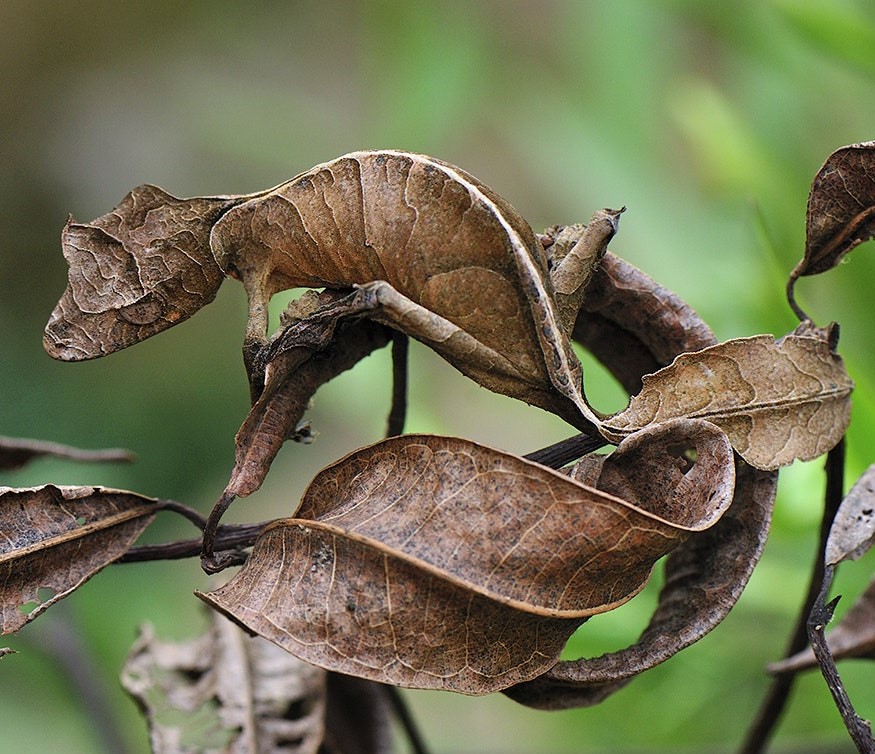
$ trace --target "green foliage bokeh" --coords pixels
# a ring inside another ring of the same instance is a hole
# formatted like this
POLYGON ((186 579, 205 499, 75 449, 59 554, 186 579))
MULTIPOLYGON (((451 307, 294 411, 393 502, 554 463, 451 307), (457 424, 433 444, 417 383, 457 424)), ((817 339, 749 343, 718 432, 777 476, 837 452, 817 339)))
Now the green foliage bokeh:
MULTIPOLYGON (((248 406, 239 348, 245 317, 244 293, 232 282, 191 322, 110 358, 76 365, 53 363, 41 350, 41 331, 67 276, 57 238, 68 212, 85 221, 110 209, 135 184, 153 182, 180 196, 257 191, 350 150, 389 147, 424 152, 460 165, 510 200, 535 228, 585 220, 600 206, 629 206, 612 249, 688 300, 723 339, 765 332, 781 334, 796 324, 782 297, 786 276, 803 251, 805 201, 812 176, 833 148, 875 137, 875 11, 863 0, 778 0, 708 3, 681 0, 549 1, 334 0, 240 4, 224 0, 136 4, 13 2, 0 6, 0 379, 0 433, 96 447, 129 446, 140 458, 133 466, 86 466, 44 460, 0 480, 4 485, 99 483, 177 499, 207 510, 224 485, 233 455, 233 436, 248 406)), ((641 678, 599 708, 559 713, 532 712, 500 696, 471 700, 444 694, 408 694, 435 752, 721 751, 736 747, 767 685, 764 664, 779 657, 806 584, 817 528, 822 482, 821 463, 784 470, 773 536, 751 586, 727 621, 703 641, 641 678)), ((122 731, 131 752, 147 751, 146 726, 114 681, 138 624, 151 620, 163 636, 185 638, 202 626, 202 610, 190 591, 208 584, 194 562, 112 567, 5 644, 20 652, 0 660, 0 733, 5 751, 97 752, 105 747, 62 665, 70 654, 94 658, 96 682, 106 690, 112 726, 122 731)), ((263 490, 234 508, 231 519, 252 521, 289 514, 317 469, 381 435, 389 395, 387 354, 381 352, 320 392, 310 417, 320 435, 312 446, 284 448, 263 490)), ((410 430, 462 435, 516 452, 527 452, 571 433, 559 420, 481 390, 418 346, 413 348, 410 430)), ((875 459, 868 439, 875 427, 870 318, 875 262, 865 246, 840 269, 799 285, 800 299, 819 324, 842 323, 841 349, 857 385, 849 444, 850 481, 875 459)), ((776 750, 846 751, 849 743, 822 680, 813 673, 803 677, 776 739, 776 750)), ((592 655, 634 640, 656 598, 652 588, 615 615, 591 620, 568 651, 592 655)), ((871 665, 847 662, 841 669, 863 717, 875 715, 871 665)), ((590 364, 586 384, 597 408, 620 409, 625 397, 590 364)), ((871 555, 842 573, 843 609, 861 591, 874 562, 871 555)), ((151 540, 193 536, 191 529, 171 518, 148 532, 151 540)))

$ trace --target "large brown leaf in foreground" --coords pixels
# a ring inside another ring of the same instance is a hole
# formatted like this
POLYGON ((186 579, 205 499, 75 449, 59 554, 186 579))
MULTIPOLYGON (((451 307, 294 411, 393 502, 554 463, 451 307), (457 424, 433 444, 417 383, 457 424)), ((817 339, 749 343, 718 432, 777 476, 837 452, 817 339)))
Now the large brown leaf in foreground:
POLYGON ((645 583, 654 562, 693 532, 710 527, 728 507, 734 482, 733 454, 724 434, 706 422, 680 421, 649 430, 624 442, 605 464, 596 490, 542 466, 465 440, 427 436, 396 437, 354 453, 321 473, 308 489, 297 517, 275 523, 261 536, 245 566, 225 587, 201 597, 236 620, 305 660, 328 669, 403 686, 446 689, 482 695, 534 677, 554 663, 571 633, 590 615, 611 609, 635 595, 645 583), (686 447, 695 452, 698 461, 691 466, 681 451, 686 447))
POLYGON ((789 335, 777 341, 770 336, 761 335, 728 341, 691 353, 682 354, 669 366, 644 378, 642 391, 632 399, 628 408, 605 421, 601 428, 606 437, 616 440, 643 427, 680 416, 705 419, 718 425, 728 434, 734 448, 750 465, 763 470, 773 470, 798 460, 810 460, 824 454, 842 438, 849 421, 852 381, 845 370, 842 360, 823 338, 789 335))
POLYGON ((31 489, 0 489, 0 634, 15 632, 50 606, 69 594, 101 569, 123 555, 152 520, 159 507, 155 501, 129 492, 92 487, 65 487, 49 485, 31 489))

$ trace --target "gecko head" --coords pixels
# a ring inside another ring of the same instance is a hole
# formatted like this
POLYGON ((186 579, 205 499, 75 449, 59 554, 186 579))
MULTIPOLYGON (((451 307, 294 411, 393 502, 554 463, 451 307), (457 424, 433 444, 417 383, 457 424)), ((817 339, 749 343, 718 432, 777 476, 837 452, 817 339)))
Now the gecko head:
POLYGON ((51 315, 44 334, 44 348, 53 357, 67 362, 99 357, 137 343, 186 319, 214 298, 223 279, 223 274, 210 249, 209 234, 212 227, 225 211, 239 200, 235 197, 179 199, 154 186, 145 185, 132 190, 114 210, 85 225, 68 218, 61 237, 63 252, 69 267, 67 287, 51 315))

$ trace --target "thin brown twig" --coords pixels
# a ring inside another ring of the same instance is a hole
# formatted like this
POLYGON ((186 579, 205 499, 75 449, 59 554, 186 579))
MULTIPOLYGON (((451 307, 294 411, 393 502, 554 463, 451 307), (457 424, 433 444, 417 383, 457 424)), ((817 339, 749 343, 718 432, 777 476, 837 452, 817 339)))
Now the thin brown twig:
POLYGON ((385 684, 380 684, 388 698, 391 708, 409 741, 414 754, 428 754, 428 748, 419 730, 406 702, 398 688, 385 684))
MULTIPOLYGON (((784 654, 788 658, 805 649, 808 644, 808 626, 809 615, 820 591, 824 573, 824 552, 832 523, 843 497, 845 453, 845 440, 843 439, 828 453, 825 465, 826 477, 824 496, 824 509, 821 521, 819 536, 807 592, 802 604, 784 654)), ((766 750, 770 739, 787 705, 795 680, 795 673, 789 672, 775 675, 738 754, 760 754, 766 750)))
POLYGON ((833 578, 834 566, 826 566, 822 586, 811 612, 808 623, 808 636, 820 669, 850 736, 860 754, 875 754, 875 740, 873 740, 869 722, 861 718, 856 712, 844 687, 825 637, 825 628, 832 618, 839 597, 825 603, 833 578))
MULTIPOLYGON (((146 561, 180 559, 199 556, 202 552, 203 541, 199 538, 178 541, 162 544, 137 546, 132 548, 115 562, 121 563, 142 562, 146 561)), ((226 553, 252 546, 259 535, 270 522, 241 525, 225 525, 220 527, 213 540, 215 552, 226 553)))
POLYGON ((571 462, 608 444, 606 440, 600 436, 595 436, 582 433, 524 455, 525 459, 556 469, 561 468, 571 462))
POLYGON ((409 340, 406 334, 393 330, 392 337, 392 391, 391 406, 387 422, 386 438, 402 434, 406 420, 408 381, 408 360, 409 340))

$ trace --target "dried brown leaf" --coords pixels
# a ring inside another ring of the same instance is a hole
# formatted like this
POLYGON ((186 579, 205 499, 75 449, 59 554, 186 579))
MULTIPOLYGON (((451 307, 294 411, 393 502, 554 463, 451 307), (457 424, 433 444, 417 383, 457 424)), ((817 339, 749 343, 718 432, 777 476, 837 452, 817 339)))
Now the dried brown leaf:
POLYGON ((484 694, 536 676, 554 663, 567 638, 586 617, 624 603, 642 588, 655 561, 692 533, 711 526, 729 504, 734 476, 731 449, 724 434, 706 422, 680 422, 654 428, 621 444, 602 472, 599 491, 537 464, 463 440, 425 436, 393 438, 357 452, 319 474, 309 488, 296 518, 275 523, 261 536, 243 570, 220 590, 199 596, 254 631, 321 667, 394 684, 484 694), (671 468, 656 480, 649 472, 669 458, 671 468), (681 449, 692 446, 699 460, 690 466, 681 449), (629 494, 629 503, 615 496, 629 494))
POLYGON ((362 295, 380 310, 376 318, 427 343, 467 375, 488 388, 541 406, 581 425, 580 413, 593 418, 580 392, 580 368, 561 323, 549 285, 546 258, 530 227, 503 198, 462 170, 427 156, 388 151, 353 153, 317 167, 264 194, 233 208, 216 224, 210 240, 219 266, 241 277, 250 299, 249 340, 264 337, 266 299, 281 289, 298 286, 338 288, 362 287, 362 295))
MULTIPOLYGON (((834 659, 857 658, 875 659, 875 579, 873 579, 865 591, 831 631, 827 635, 827 643, 834 659)), ((818 667, 818 663, 810 647, 805 650, 781 661, 770 664, 767 669, 772 673, 794 672, 811 668, 818 667)))
POLYGON ((854 560, 860 557, 871 548, 875 539, 875 463, 864 472, 851 489, 840 505, 831 527, 825 550, 825 562, 826 566, 835 565, 846 560, 854 560))
POLYGON ((277 453, 301 420, 313 396, 321 385, 351 367, 374 350, 387 344, 390 339, 389 331, 381 325, 365 321, 342 327, 340 321, 348 315, 348 308, 342 299, 335 304, 328 304, 311 315, 291 325, 284 331, 275 356, 267 364, 265 385, 235 437, 235 463, 224 496, 247 496, 260 487, 277 453), (318 358, 312 358, 315 351, 323 351, 318 358))
POLYGON ((665 582, 659 596, 658 606, 638 641, 630 647, 598 657, 560 662, 536 679, 513 687, 503 692, 518 702, 539 709, 565 709, 595 705, 622 688, 637 675, 660 664, 707 634, 721 622, 736 603, 760 558, 767 539, 777 484, 777 473, 759 471, 741 462, 738 469, 734 500, 728 510, 713 527, 683 542, 667 558, 665 564, 665 582))
MULTIPOLYGON (((776 490, 777 472, 757 471, 739 459, 734 503, 713 527, 681 543, 665 560, 665 583, 650 623, 638 641, 630 647, 598 658, 561 662, 542 676, 504 691, 516 701, 536 708, 557 709, 595 705, 623 687, 637 674, 654 667, 701 638, 721 622, 736 603, 762 553, 767 537, 776 490)), ((574 333, 589 348, 594 342, 601 361, 631 393, 640 388, 642 373, 668 364, 679 352, 699 350, 717 342, 705 324, 687 304, 626 262, 607 254, 596 274, 574 333), (618 333, 637 358, 629 359, 628 352, 607 346, 618 333)))
POLYGON ((846 254, 862 242, 871 239, 875 233, 875 142, 870 141, 846 146, 834 151, 827 159, 814 178, 808 200, 805 256, 792 272, 792 279, 824 272, 836 266, 846 254))
POLYGON ((107 462, 130 461, 135 460, 132 452, 122 449, 110 449, 88 450, 57 443, 22 438, 0 437, 0 469, 8 470, 20 468, 35 458, 43 456, 49 456, 68 459, 73 461, 94 462, 107 462))
POLYGON ((49 485, 30 489, 0 488, 0 634, 13 633, 53 604, 66 596, 104 567, 123 555, 152 520, 158 508, 155 501, 129 492, 93 487, 65 487, 49 485))
POLYGON ((234 197, 179 199, 153 186, 144 185, 131 191, 115 209, 87 224, 81 224, 69 219, 62 233, 62 248, 69 267, 68 284, 45 329, 44 347, 51 356, 68 362, 103 356, 143 340, 187 318, 214 298, 224 276, 210 251, 209 235, 213 225, 238 199, 234 197))
POLYGON ((315 754, 323 742, 326 710, 326 672, 296 658, 263 639, 246 635, 236 626, 215 613, 210 628, 198 638, 187 642, 171 643, 158 640, 149 626, 144 627, 128 657, 122 672, 122 684, 144 709, 149 725, 153 754, 181 754, 185 752, 236 754, 315 754))
POLYGON ((729 341, 694 352, 681 354, 671 365, 644 377, 642 391, 632 399, 627 409, 607 419, 602 425, 602 432, 615 441, 645 426, 681 416, 706 419, 720 426, 729 436, 735 450, 750 464, 762 470, 777 469, 798 459, 810 460, 828 451, 842 437, 849 422, 851 382, 839 357, 823 339, 789 335, 777 341, 765 335, 729 341))

